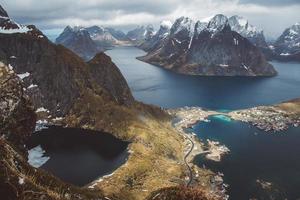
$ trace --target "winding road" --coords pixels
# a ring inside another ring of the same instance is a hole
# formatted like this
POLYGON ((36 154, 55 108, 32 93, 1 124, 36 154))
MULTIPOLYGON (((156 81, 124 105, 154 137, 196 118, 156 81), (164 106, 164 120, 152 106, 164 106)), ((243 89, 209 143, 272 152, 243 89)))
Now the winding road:
POLYGON ((190 149, 187 153, 184 158, 184 161, 188 168, 189 172, 189 181, 187 182, 187 186, 191 186, 190 185, 193 179, 193 174, 192 170, 187 161, 187 158, 190 154, 194 148, 194 142, 189 138, 191 137, 187 136, 188 140, 190 141, 192 145, 190 149))

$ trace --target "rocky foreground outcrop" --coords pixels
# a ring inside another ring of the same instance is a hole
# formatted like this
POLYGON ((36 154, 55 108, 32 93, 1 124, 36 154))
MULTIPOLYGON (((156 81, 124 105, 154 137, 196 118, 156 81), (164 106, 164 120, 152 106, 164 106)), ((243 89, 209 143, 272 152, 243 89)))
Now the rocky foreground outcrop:
POLYGON ((8 200, 23 199, 89 199, 98 200, 105 199, 100 190, 94 191, 78 188, 62 182, 45 171, 33 168, 27 162, 27 152, 24 143, 34 130, 36 119, 36 115, 33 107, 27 95, 25 95, 21 79, 14 72, 11 67, 7 66, 0 62, 0 194, 1 198, 8 200))
POLYGON ((237 32, 232 30, 227 17, 223 15, 217 15, 208 22, 209 23, 199 21, 195 23, 194 21, 188 18, 184 17, 177 19, 171 28, 170 33, 167 38, 162 41, 162 44, 157 46, 158 48, 151 49, 146 56, 138 58, 141 60, 169 69, 178 73, 197 75, 220 76, 272 76, 276 75, 276 72, 272 65, 268 63, 261 51, 247 39, 242 36, 237 32))
POLYGON ((31 98, 34 105, 35 109, 43 107, 50 111, 50 115, 60 117, 66 115, 81 95, 83 91, 94 90, 99 92, 103 98, 109 99, 117 104, 127 105, 131 105, 134 101, 129 88, 125 80, 118 69, 106 55, 100 54, 95 57, 97 59, 86 63, 72 52, 61 45, 56 45, 51 42, 37 29, 33 26, 30 26, 31 29, 25 33, 16 32, 8 34, 0 32, 0 58, 5 64, 10 64, 15 72, 22 78, 26 92, 31 98), (105 74, 100 80, 94 74, 105 74))

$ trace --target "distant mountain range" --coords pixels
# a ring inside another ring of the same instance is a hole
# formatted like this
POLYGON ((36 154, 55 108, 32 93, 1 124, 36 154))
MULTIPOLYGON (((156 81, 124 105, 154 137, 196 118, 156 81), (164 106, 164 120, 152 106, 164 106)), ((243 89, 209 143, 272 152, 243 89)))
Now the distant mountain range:
POLYGON ((158 32, 152 38, 164 38, 156 40, 155 45, 151 45, 146 41, 147 45, 144 44, 140 46, 149 52, 147 55, 138 59, 157 65, 162 66, 167 69, 180 73, 198 75, 237 76, 271 76, 276 75, 275 69, 266 60, 264 56, 259 49, 259 46, 266 46, 262 32, 249 25, 247 21, 235 16, 229 19, 223 15, 217 15, 207 22, 203 22, 199 21, 195 22, 189 18, 185 17, 178 18, 169 30, 163 33, 164 37, 158 32), (236 31, 232 30, 232 25, 236 31), (243 37, 242 34, 248 38, 243 37))
POLYGON ((127 36, 131 41, 132 42, 137 45, 146 40, 154 36, 155 33, 154 28, 152 25, 149 25, 145 26, 139 26, 136 28, 130 31, 128 31, 127 36))
POLYGON ((104 28, 99 26, 83 27, 73 27, 67 26, 59 36, 57 37, 55 42, 58 44, 61 44, 74 52, 85 60, 88 60, 95 56, 98 53, 117 45, 129 45, 130 41, 126 34, 119 30, 116 30, 112 28, 104 28))
MULTIPOLYGON (((174 37, 174 29, 179 29, 177 32, 181 32, 181 29, 187 28, 189 29, 185 39, 180 39, 194 41, 194 33, 199 35, 201 31, 206 31, 211 32, 213 37, 215 34, 213 29, 207 27, 213 18, 207 18, 207 19, 195 22, 187 18, 180 25, 178 20, 173 24, 169 21, 163 21, 156 32, 154 28, 151 24, 137 27, 125 33, 123 31, 112 28, 105 28, 100 26, 82 27, 73 27, 67 26, 56 40, 56 43, 61 44, 70 49, 86 60, 90 59, 98 52, 104 51, 118 45, 134 45, 150 53, 152 51, 162 48, 170 36, 171 28, 173 29, 172 33, 174 37)), ((300 39, 299 23, 287 28, 277 40, 272 42, 267 42, 264 35, 263 30, 256 27, 248 22, 248 20, 241 16, 235 15, 228 18, 226 16, 226 23, 232 32, 238 33, 241 37, 245 38, 262 52, 267 60, 296 61, 300 61, 300 46, 299 37, 300 39)), ((253 75, 260 72, 249 72, 248 76, 252 73, 253 75)), ((231 73, 225 72, 224 73, 229 75, 231 73)), ((143 60, 147 61, 146 56, 143 60)), ((243 65, 241 60, 239 64, 243 65)), ((223 63, 222 66, 228 65, 223 63)), ((218 71, 224 71, 223 69, 218 71)))

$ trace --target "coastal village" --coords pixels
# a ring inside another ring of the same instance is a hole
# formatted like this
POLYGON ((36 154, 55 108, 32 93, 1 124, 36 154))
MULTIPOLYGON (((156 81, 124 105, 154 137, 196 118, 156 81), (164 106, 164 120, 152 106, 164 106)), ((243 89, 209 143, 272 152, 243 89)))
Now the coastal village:
POLYGON ((249 123, 258 128, 267 132, 276 132, 285 130, 292 126, 297 127, 300 125, 300 116, 298 113, 294 112, 288 112, 282 109, 278 106, 259 106, 261 107, 256 107, 249 109, 242 110, 236 111, 229 113, 229 115, 232 119, 241 121, 249 123))
MULTIPOLYGON (((177 130, 184 133, 189 131, 186 129, 190 128, 197 123, 203 121, 208 122, 208 117, 212 115, 221 115, 222 113, 214 111, 205 110, 201 108, 197 107, 185 107, 176 109, 170 110, 168 110, 169 114, 175 116, 175 121, 174 125, 177 130)), ((200 147, 193 151, 192 152, 192 156, 198 154, 206 154, 206 158, 217 162, 221 161, 221 157, 226 154, 229 153, 229 149, 224 145, 221 145, 218 141, 214 141, 208 140, 205 143, 202 141, 193 142, 195 143, 200 142, 200 147)), ((192 134, 185 134, 189 136, 186 136, 192 138, 192 141, 198 140, 195 133, 190 133, 192 134)))
MULTIPOLYGON (((186 141, 185 144, 186 161, 192 174, 189 183, 196 182, 201 185, 201 169, 197 166, 193 165, 193 159, 198 155, 205 155, 205 158, 219 163, 224 155, 230 153, 229 149, 218 141, 207 140, 203 142, 191 129, 197 122, 209 122, 208 116, 217 116, 226 120, 236 120, 248 123, 266 132, 265 133, 282 131, 292 127, 296 127, 300 126, 300 102, 298 98, 296 100, 279 104, 274 106, 263 106, 247 109, 234 111, 226 113, 204 109, 199 107, 186 107, 174 109, 168 109, 167 112, 174 117, 173 126, 182 134, 186 141)), ((226 188, 229 186, 223 182, 223 174, 219 172, 212 172, 211 184, 212 190, 216 191, 226 199, 226 188)))

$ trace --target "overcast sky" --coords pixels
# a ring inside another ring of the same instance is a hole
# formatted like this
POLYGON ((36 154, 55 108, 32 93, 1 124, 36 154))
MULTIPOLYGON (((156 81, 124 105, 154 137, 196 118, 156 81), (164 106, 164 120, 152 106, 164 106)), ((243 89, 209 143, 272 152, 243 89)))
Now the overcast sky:
POLYGON ((161 20, 169 20, 173 21, 180 16, 188 16, 195 20, 204 18, 221 13, 228 16, 235 15, 241 15, 247 18, 251 24, 263 29, 267 36, 277 37, 285 28, 295 23, 300 21, 300 0, 1 0, 1 4, 13 19, 20 23, 37 25, 40 29, 44 30, 49 29, 60 30, 67 25, 80 25, 84 26, 95 25, 111 26, 127 30, 136 26, 150 23, 157 27, 161 20))

